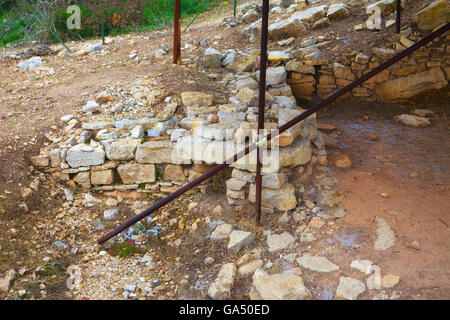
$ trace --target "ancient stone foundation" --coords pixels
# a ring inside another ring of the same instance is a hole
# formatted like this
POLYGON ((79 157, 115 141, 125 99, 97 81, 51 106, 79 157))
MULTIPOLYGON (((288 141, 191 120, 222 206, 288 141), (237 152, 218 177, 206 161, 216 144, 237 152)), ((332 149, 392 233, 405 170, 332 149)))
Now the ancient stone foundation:
MULTIPOLYGON (((237 95, 230 97, 230 104, 214 106, 212 95, 195 92, 184 92, 181 96, 181 101, 187 116, 179 121, 171 117, 177 108, 177 103, 169 104, 156 118, 124 119, 113 121, 91 121, 82 124, 83 133, 77 141, 72 139, 43 151, 42 155, 31 158, 36 167, 46 167, 58 179, 67 181, 72 180, 82 187, 100 191, 123 191, 134 190, 145 193, 161 192, 166 193, 174 192, 182 185, 193 180, 214 166, 221 163, 256 140, 257 102, 257 80, 250 74, 241 77, 235 82, 237 95)), ((289 181, 289 176, 310 176, 313 164, 327 165, 323 139, 317 128, 315 116, 311 116, 305 121, 287 131, 270 143, 269 147, 263 150, 263 208, 266 213, 276 210, 287 211, 295 208, 297 204, 296 189, 289 181)), ((268 68, 267 77, 266 134, 303 112, 297 105, 290 88, 286 83, 287 73, 284 66, 268 68)), ((254 202, 255 192, 256 150, 250 154, 234 163, 225 175, 229 180, 221 182, 226 186, 226 196, 230 204, 241 204, 247 201, 254 202)), ((205 192, 218 180, 211 179, 198 187, 205 192)))

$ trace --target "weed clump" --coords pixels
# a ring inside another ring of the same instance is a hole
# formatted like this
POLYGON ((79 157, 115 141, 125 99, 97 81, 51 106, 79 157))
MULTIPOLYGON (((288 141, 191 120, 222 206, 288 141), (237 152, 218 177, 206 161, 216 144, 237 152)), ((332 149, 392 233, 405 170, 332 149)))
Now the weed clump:
POLYGON ((117 256, 123 258, 125 258, 137 253, 137 249, 134 244, 127 242, 121 242, 123 243, 113 245, 110 250, 110 254, 113 256, 117 256))

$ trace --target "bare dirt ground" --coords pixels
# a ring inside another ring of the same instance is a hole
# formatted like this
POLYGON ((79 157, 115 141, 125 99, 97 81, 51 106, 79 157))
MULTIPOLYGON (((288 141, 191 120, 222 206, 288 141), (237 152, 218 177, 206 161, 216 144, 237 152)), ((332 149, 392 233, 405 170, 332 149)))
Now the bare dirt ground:
MULTIPOLYGON (((335 175, 339 180, 339 186, 345 194, 345 198, 340 205, 346 208, 348 213, 336 233, 358 233, 360 240, 354 241, 362 246, 358 249, 346 249, 338 244, 327 248, 349 265, 355 253, 365 255, 382 269, 382 273, 402 274, 402 279, 396 289, 402 292, 399 298, 406 299, 447 299, 450 293, 448 268, 449 260, 449 228, 450 196, 449 145, 450 129, 448 101, 435 106, 431 97, 428 103, 420 102, 421 107, 429 107, 436 112, 432 127, 425 128, 411 128, 395 123, 391 119, 394 114, 404 113, 414 106, 384 105, 358 102, 358 108, 354 108, 356 102, 347 101, 329 109, 318 116, 323 122, 336 125, 338 138, 344 145, 343 150, 351 159, 354 165, 349 169, 334 168, 335 175), (397 236, 397 243, 395 247, 381 253, 372 250, 374 236, 364 236, 373 223, 375 216, 381 216, 390 224, 397 236), (379 134, 379 140, 371 141, 368 134, 379 134), (411 241, 419 241, 420 249, 411 246, 411 241), (381 193, 389 193, 389 198, 382 198, 381 193)), ((327 247, 327 242, 317 243, 318 248, 327 247)), ((348 273, 352 270, 342 270, 348 273)))
MULTIPOLYGON (((342 151, 351 158, 353 165, 350 169, 332 168, 339 181, 338 188, 345 192, 345 197, 340 207, 347 209, 347 216, 337 224, 328 224, 309 251, 331 255, 341 267, 339 274, 357 277, 357 272, 348 266, 355 256, 368 258, 381 268, 383 274, 390 273, 402 276, 395 291, 380 297, 398 299, 448 299, 450 295, 449 267, 450 157, 450 133, 448 87, 442 92, 424 97, 407 106, 345 101, 320 113, 319 120, 338 127, 334 133, 342 144, 342 151), (430 128, 412 128, 393 122, 392 117, 414 107, 427 108, 435 111, 430 128), (375 215, 384 217, 394 230, 397 240, 395 247, 383 252, 373 251, 375 215), (355 241, 360 247, 356 249, 342 245, 335 237, 341 234, 357 234, 355 241), (375 141, 368 140, 368 133, 379 134, 379 139, 375 141), (418 241, 420 248, 412 248, 411 241, 418 241), (380 193, 389 193, 389 198, 381 197, 380 193)), ((105 86, 119 81, 128 82, 150 75, 155 76, 173 92, 192 91, 214 92, 216 102, 225 99, 219 85, 198 68, 174 67, 169 63, 158 64, 150 60, 134 65, 128 57, 131 51, 147 52, 163 43, 171 46, 171 30, 165 29, 160 32, 125 36, 125 43, 109 55, 68 58, 44 56, 45 65, 55 69, 55 76, 45 76, 29 72, 20 72, 15 61, 0 61, 0 276, 11 268, 33 270, 42 264, 42 251, 58 260, 47 273, 53 279, 47 287, 47 299, 66 299, 64 268, 77 261, 78 257, 56 253, 50 244, 56 239, 48 230, 59 222, 56 216, 64 202, 62 194, 44 186, 26 201, 29 210, 26 214, 18 205, 22 200, 20 193, 21 187, 33 181, 38 174, 31 169, 30 157, 39 153, 39 149, 47 143, 44 134, 61 129, 60 117, 81 108, 87 97, 104 90, 105 86), (11 234, 10 229, 15 229, 17 233, 11 234)), ((229 14, 229 8, 221 8, 199 20, 189 31, 190 36, 214 42, 216 36, 221 36, 216 49, 247 48, 249 44, 241 40, 240 32, 244 26, 224 31, 219 21, 229 14), (210 23, 211 18, 220 19, 210 23)), ((305 285, 312 289, 316 298, 321 298, 325 289, 334 290, 339 279, 305 272, 305 285)), ((367 43, 376 44, 385 34, 368 32, 346 34, 346 43, 358 47, 358 41, 371 37, 367 43)), ((223 202, 223 195, 199 195, 194 198, 202 203, 198 214, 209 213, 216 203, 223 202)), ((215 251, 216 263, 220 263, 222 248, 206 248, 192 236, 191 241, 197 256, 215 251)), ((250 208, 245 208, 244 212, 233 212, 231 218, 236 222, 251 226, 253 217, 250 208)), ((186 273, 208 268, 195 259, 190 261, 188 256, 183 258, 186 273)), ((86 236, 84 228, 78 228, 72 232, 75 237, 91 242, 95 237, 86 236)), ((338 29, 321 31, 345 32, 348 22, 332 25, 338 29)), ((178 252, 161 254, 161 260, 170 258, 178 252)), ((370 300, 374 295, 368 291, 359 297, 370 300)), ((245 297, 246 292, 236 291, 234 298, 245 297)), ((264 217, 265 224, 278 217, 264 217)), ((410 13, 406 10, 404 19, 410 19, 410 13)), ((270 49, 280 48, 272 42, 270 49)), ((1 293, 0 298, 11 298, 1 293)), ((176 204, 186 208, 186 203, 176 204)), ((31 287, 38 293, 39 288, 31 287)))

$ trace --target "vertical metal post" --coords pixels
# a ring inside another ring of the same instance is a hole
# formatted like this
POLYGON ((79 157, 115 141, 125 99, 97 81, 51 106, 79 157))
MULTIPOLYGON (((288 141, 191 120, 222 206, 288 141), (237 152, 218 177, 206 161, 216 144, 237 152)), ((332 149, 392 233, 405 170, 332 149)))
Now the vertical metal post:
MULTIPOLYGON (((267 143, 287 130, 338 99, 355 88, 372 78, 427 44, 450 30, 450 23, 447 24, 424 38, 416 42, 410 47, 378 66, 346 86, 332 94, 315 105, 309 108, 301 114, 290 120, 278 128, 276 135, 271 132, 265 138, 267 143)), ((159 209, 170 202, 216 174, 221 170, 252 152, 259 147, 255 144, 251 144, 238 153, 227 159, 223 162, 179 189, 167 197, 161 200, 152 206, 111 231, 99 239, 97 243, 101 244, 105 242, 126 229, 159 209)))
MULTIPOLYGON (((266 82, 267 56, 268 34, 269 1, 270 0, 263 0, 262 20, 261 35, 261 45, 260 68, 259 91, 259 100, 258 123, 258 140, 263 133, 264 127, 265 100, 266 82)), ((261 148, 257 147, 257 155, 256 178, 255 180, 256 186, 255 204, 257 224, 259 224, 261 219, 262 182, 261 170, 262 162, 262 157, 261 148)))
POLYGON ((100 4, 101 4, 101 31, 102 41, 102 45, 105 45, 104 27, 104 11, 103 0, 102 0, 100 4))
POLYGON ((237 2, 237 0, 234 0, 234 11, 233 16, 236 17, 237 2))
POLYGON ((401 0, 397 0, 396 5, 396 33, 400 33, 401 29, 401 0))
POLYGON ((173 55, 173 63, 176 64, 181 64, 181 41, 180 20, 180 11, 181 9, 180 4, 180 0, 175 0, 174 21, 174 34, 173 55))

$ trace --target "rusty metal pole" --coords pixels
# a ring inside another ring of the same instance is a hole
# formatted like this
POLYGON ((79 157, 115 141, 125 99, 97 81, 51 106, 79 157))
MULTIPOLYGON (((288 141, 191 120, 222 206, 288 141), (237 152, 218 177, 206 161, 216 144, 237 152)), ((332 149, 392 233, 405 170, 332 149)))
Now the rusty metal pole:
POLYGON ((175 0, 174 19, 174 37, 173 42, 174 40, 173 47, 173 64, 181 64, 181 41, 180 20, 180 10, 181 12, 180 0, 175 0))
MULTIPOLYGON (((264 128, 265 114, 265 101, 267 60, 268 32, 269 4, 269 0, 263 0, 262 18, 261 35, 260 69, 259 84, 259 100, 258 123, 258 129, 257 138, 262 137, 264 128)), ((255 201, 256 217, 257 224, 259 224, 261 219, 262 184, 261 168, 262 166, 262 146, 257 148, 257 160, 255 185, 256 187, 255 201)))
MULTIPOLYGON (((355 88, 401 60, 423 46, 440 36, 444 34, 450 30, 450 23, 449 23, 420 40, 397 55, 388 60, 348 85, 342 88, 315 105, 308 109, 308 110, 280 126, 276 132, 276 136, 273 136, 271 132, 264 138, 263 142, 268 142, 272 139, 278 136, 287 130, 323 108, 327 106, 355 88)), ((125 223, 111 231, 99 239, 97 243, 102 244, 113 237, 144 218, 173 200, 201 183, 212 176, 216 174, 224 168, 240 159, 253 151, 257 148, 257 144, 252 144, 245 149, 231 157, 181 188, 144 211, 129 220, 125 223)))
POLYGON ((396 5, 396 33, 400 33, 401 29, 401 0, 397 0, 396 5))

